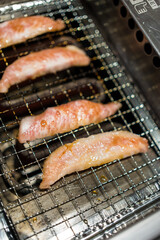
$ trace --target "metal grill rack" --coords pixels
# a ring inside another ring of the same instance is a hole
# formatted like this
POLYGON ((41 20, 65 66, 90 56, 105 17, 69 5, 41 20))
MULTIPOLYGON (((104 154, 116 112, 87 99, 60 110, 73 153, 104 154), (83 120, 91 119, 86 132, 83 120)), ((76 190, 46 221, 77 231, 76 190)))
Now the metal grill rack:
MULTIPOLYGON (((91 18, 86 14, 85 10, 79 1, 73 0, 69 1, 34 1, 30 3, 16 4, 6 8, 1 7, 1 21, 23 15, 40 14, 56 18, 62 18, 67 25, 66 29, 60 32, 45 34, 23 43, 0 51, 0 72, 2 76, 5 67, 19 57, 41 49, 54 46, 56 39, 62 36, 70 37, 78 42, 91 58, 91 63, 89 67, 68 69, 55 75, 47 75, 26 85, 16 85, 8 94, 0 96, 0 103, 7 103, 8 109, 0 111, 1 159, 0 188, 2 209, 9 225, 17 239, 79 239, 92 237, 103 232, 108 237, 118 231, 117 225, 121 227, 134 217, 134 213, 145 213, 146 209, 152 209, 158 200, 160 191, 159 180, 160 169, 159 164, 159 131, 148 112, 144 100, 120 63, 102 37, 91 18), (122 130, 132 131, 148 139, 150 148, 146 154, 142 154, 122 160, 118 160, 104 165, 81 172, 77 172, 63 178, 56 183, 48 190, 40 191, 38 187, 41 177, 43 161, 54 149, 61 145, 81 137, 110 130, 122 130), (35 102, 39 105, 38 112, 42 111, 50 104, 56 105, 76 99, 86 99, 105 102, 116 101, 121 102, 123 107, 113 116, 98 124, 92 124, 64 134, 59 134, 55 136, 23 145, 18 144, 16 138, 20 121, 23 116, 16 110, 17 106, 12 103, 14 99, 20 102, 20 106, 25 106, 27 110, 26 115, 37 113, 36 108, 30 109, 31 103, 26 101, 33 92, 37 98, 35 102), (50 99, 47 103, 39 97, 39 92, 43 89, 48 91, 50 99), (77 84, 77 92, 73 92, 73 87, 67 87, 72 85, 77 84), (59 93, 50 90, 58 87, 59 93), (89 78, 82 84, 82 78, 89 78)), ((5 223, 3 229, 8 232, 7 228, 5 223)))

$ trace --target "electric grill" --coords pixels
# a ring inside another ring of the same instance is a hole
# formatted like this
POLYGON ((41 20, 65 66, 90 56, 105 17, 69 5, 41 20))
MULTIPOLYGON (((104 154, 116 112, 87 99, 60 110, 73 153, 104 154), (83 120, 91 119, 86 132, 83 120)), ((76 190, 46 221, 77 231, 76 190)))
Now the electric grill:
POLYGON ((0 72, 1 76, 7 66, 20 57, 39 50, 56 46, 62 46, 70 44, 77 45, 86 51, 91 60, 91 64, 87 67, 73 68, 38 78, 34 81, 29 80, 21 84, 13 86, 8 93, 0 95, 0 191, 1 195, 0 230, 0 239, 103 239, 107 238, 120 239, 130 239, 138 233, 139 239, 154 239, 160 235, 159 224, 159 215, 160 183, 159 178, 160 170, 159 157, 160 159, 159 108, 160 98, 158 93, 159 87, 159 46, 153 43, 153 34, 145 34, 146 32, 142 27, 140 19, 135 16, 131 10, 130 3, 140 16, 150 10, 159 11, 158 7, 151 9, 151 1, 124 1, 125 7, 121 1, 108 1, 104 0, 96 1, 89 0, 80 2, 75 0, 66 1, 36 0, 34 1, 6 1, 0 7, 0 22, 19 17, 39 14, 55 18, 62 18, 66 24, 66 28, 62 31, 54 33, 47 33, 23 43, 0 50, 0 72), (145 154, 141 154, 92 168, 63 177, 48 190, 40 191, 38 187, 41 180, 43 163, 47 156, 58 147, 79 138, 110 130, 128 130, 147 138, 149 142, 149 151, 145 154), (122 103, 122 108, 114 115, 100 123, 78 128, 70 132, 23 144, 18 143, 17 136, 20 120, 25 116, 39 113, 50 106, 56 106, 77 99, 86 99, 106 103, 112 101, 118 101, 122 103))

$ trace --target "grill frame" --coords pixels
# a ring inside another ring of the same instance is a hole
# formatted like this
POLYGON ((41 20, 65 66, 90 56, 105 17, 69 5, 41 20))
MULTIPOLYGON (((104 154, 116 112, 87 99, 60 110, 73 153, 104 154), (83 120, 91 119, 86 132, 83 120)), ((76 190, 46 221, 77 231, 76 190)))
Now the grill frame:
MULTIPOLYGON (((133 217, 134 213, 140 209, 141 214, 145 208, 153 202, 157 202, 159 198, 158 194, 159 187, 157 182, 157 193, 153 194, 150 199, 146 199, 143 203, 139 203, 139 206, 134 205, 126 208, 124 212, 120 213, 116 210, 114 214, 111 212, 109 216, 103 215, 103 208, 99 210, 98 207, 104 204, 108 201, 112 202, 113 196, 107 200, 107 194, 108 194, 104 188, 106 182, 102 183, 97 175, 98 170, 105 168, 108 169, 118 162, 123 169, 125 174, 129 180, 134 190, 139 186, 134 186, 128 172, 124 169, 123 162, 118 160, 98 168, 92 168, 84 173, 76 173, 77 181, 79 181, 80 189, 85 191, 80 194, 85 196, 91 204, 90 208, 83 210, 81 205, 79 206, 77 202, 80 195, 76 196, 73 194, 68 183, 72 183, 72 181, 68 182, 64 178, 61 185, 54 187, 42 194, 34 188, 32 190, 32 194, 27 195, 27 202, 25 196, 19 198, 19 194, 16 189, 17 185, 10 188, 5 187, 1 193, 3 199, 2 203, 6 213, 7 217, 10 221, 10 225, 15 231, 15 227, 26 222, 30 227, 33 234, 29 236, 31 238, 40 239, 39 235, 44 232, 41 230, 36 231, 34 226, 37 220, 38 216, 42 215, 43 219, 47 226, 46 229, 45 234, 54 235, 57 224, 53 226, 47 214, 52 208, 57 210, 62 219, 61 223, 63 223, 71 230, 69 234, 73 233, 73 237, 88 237, 95 232, 98 234, 106 229, 110 229, 113 235, 117 221, 121 222, 129 216, 129 218, 133 217), (66 219, 62 205, 72 202, 77 212, 76 216, 81 219, 81 235, 75 234, 70 220, 75 219, 72 217, 66 219), (65 190, 63 195, 67 194, 69 198, 62 204, 57 203, 58 197, 54 195, 52 197, 52 191, 58 191, 59 187, 62 189, 62 185, 65 190), (98 187, 88 189, 84 180, 88 173, 88 176, 93 175, 99 183, 98 187), (45 210, 40 200, 42 195, 50 197, 55 205, 52 207, 45 210), (105 198, 100 203, 94 202, 91 196, 92 192, 98 189, 104 190, 101 195, 105 198), (94 218, 92 227, 86 220, 85 213, 90 210, 94 209, 98 213, 95 220, 94 218), (29 215, 26 210, 25 203, 31 203, 33 200, 37 206, 35 207, 41 211, 29 215), (24 214, 25 218, 14 223, 13 218, 13 213, 18 206, 20 210, 18 210, 16 215, 20 214, 20 211, 24 214), (5 202, 4 198, 8 194, 7 199, 12 198, 10 195, 17 195, 17 200, 5 202), (102 220, 96 222, 99 216, 102 220), (14 190, 16 194, 12 194, 14 190)), ((113 100, 112 93, 117 91, 122 92, 122 99, 126 102, 128 102, 129 110, 135 117, 136 121, 129 124, 125 118, 126 111, 123 111, 123 114, 118 113, 108 120, 113 129, 118 128, 112 121, 115 118, 119 116, 123 116, 124 125, 122 129, 128 128, 127 129, 131 130, 132 125, 138 124, 142 127, 144 131, 141 135, 143 136, 147 135, 151 142, 151 148, 155 147, 158 155, 160 143, 158 129, 148 112, 144 103, 145 101, 134 84, 133 88, 133 83, 129 76, 125 72, 121 65, 119 59, 115 57, 110 49, 106 44, 96 27, 92 19, 85 14, 81 16, 81 12, 85 13, 85 11, 80 3, 74 0, 69 2, 68 6, 71 11, 77 10, 73 13, 78 15, 81 23, 80 30, 85 28, 84 35, 90 37, 89 40, 92 48, 98 51, 100 47, 105 48, 107 56, 103 53, 97 56, 103 56, 102 61, 102 69, 106 67, 109 76, 115 85, 115 87, 109 90, 105 89, 106 94, 113 100), (109 61, 108 53, 112 55, 110 62, 105 67, 105 62, 109 61), (87 29, 85 24, 86 20, 90 22, 87 29), (113 74, 109 71, 114 71, 114 74, 113 74), (86 19, 82 17, 86 15, 86 19)), ((111 171, 112 179, 107 183, 114 182, 116 188, 120 188, 120 193, 117 192, 124 201, 125 199, 125 192, 129 191, 129 189, 121 192, 121 186, 117 184, 121 174, 117 177, 114 176, 114 172, 111 171)), ((147 161, 145 165, 137 166, 135 172, 140 170, 144 180, 144 185, 147 184, 147 180, 152 181, 146 178, 143 172, 143 168, 148 164, 149 166, 153 165, 157 158, 147 161)), ((14 149, 15 147, 15 139, 10 137, 5 142, 9 141, 14 149)), ((95 125, 83 127, 86 134, 89 134, 90 128, 95 125)), ((147 190, 147 185, 145 190, 138 189, 137 192, 142 196, 147 190)), ((78 131, 76 130, 72 131, 71 135, 76 139, 76 133, 81 131, 81 127, 78 131)), ((56 0, 55 4, 59 7, 58 11, 62 11, 64 18, 66 17, 62 6, 61 10, 56 0)), ((62 135, 64 136, 58 135, 57 138, 61 141, 67 134, 62 135)), ((104 82, 97 73, 97 80, 104 82)), ((21 233, 20 238, 28 239, 28 237, 24 236, 21 233)), ((42 1, 39 7, 41 8, 46 1, 42 1)), ((101 123, 96 126, 102 131, 101 123)), ((71 79, 73 78, 68 69, 67 72, 71 79)), ((154 185, 148 183, 148 187, 154 187, 154 185)), ((4 124, 4 130, 8 132, 8 131, 4 124)), ((48 6, 49 6, 52 1, 48 1, 48 6)), ((62 3, 67 5, 67 0, 62 3)), ((94 69, 95 74, 98 69, 94 69)), ((157 176, 153 175, 153 180, 157 176)), ((131 160, 135 160, 133 156, 131 160)), ((58 240, 58 236, 54 238, 58 240)), ((30 7, 27 8, 30 12, 30 7)), ((109 78, 104 81, 109 81, 109 78)), ((125 205, 125 200, 122 205, 125 205)), ((34 1, 35 3, 40 1, 34 1)), ((20 121, 16 119, 17 122, 20 121)))

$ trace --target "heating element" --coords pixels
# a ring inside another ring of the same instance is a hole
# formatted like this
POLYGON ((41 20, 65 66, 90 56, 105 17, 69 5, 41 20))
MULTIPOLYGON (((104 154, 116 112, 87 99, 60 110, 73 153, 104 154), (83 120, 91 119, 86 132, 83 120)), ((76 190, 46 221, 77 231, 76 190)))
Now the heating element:
POLYGON ((19 3, 0 8, 1 14, 0 20, 2 21, 17 17, 38 14, 55 18, 62 18, 66 24, 66 28, 62 31, 54 33, 48 33, 12 47, 0 50, 0 70, 1 76, 7 66, 20 57, 43 49, 61 45, 76 44, 86 51, 91 60, 89 67, 79 67, 48 75, 39 78, 34 81, 29 81, 12 87, 8 94, 0 94, 0 147, 1 151, 0 162, 1 221, 1 228, 0 235, 10 239, 82 239, 110 237, 117 233, 124 227, 146 215, 156 209, 159 201, 160 187, 159 177, 160 171, 159 161, 160 155, 160 137, 158 128, 148 111, 148 106, 131 77, 127 74, 123 65, 120 60, 111 49, 109 44, 105 41, 97 27, 80 2, 75 0, 67 1, 38 1, 19 3), (67 175, 57 182, 48 190, 40 191, 39 186, 41 180, 43 163, 46 157, 58 147, 79 138, 86 137, 93 134, 104 132, 111 130, 128 130, 148 139, 150 148, 146 154, 140 154, 121 160, 117 160, 99 167, 93 167, 87 170, 67 175), (18 143, 17 136, 20 120, 25 116, 39 113, 50 106, 56 106, 77 99, 85 99, 104 103, 115 101, 122 103, 122 108, 114 115, 97 124, 91 124, 66 133, 24 144, 18 143))

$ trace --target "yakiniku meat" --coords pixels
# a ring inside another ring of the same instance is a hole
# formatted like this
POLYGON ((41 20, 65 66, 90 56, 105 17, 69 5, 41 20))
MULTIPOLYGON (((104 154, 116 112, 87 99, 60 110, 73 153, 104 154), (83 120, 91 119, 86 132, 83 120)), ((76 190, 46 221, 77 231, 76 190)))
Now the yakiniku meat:
POLYGON ((24 81, 28 79, 33 79, 33 80, 37 77, 42 76, 48 73, 55 73, 62 70, 72 67, 77 66, 85 66, 89 64, 90 63, 90 59, 83 50, 79 49, 78 47, 69 45, 70 46, 62 47, 56 47, 51 49, 41 50, 42 51, 32 53, 26 56, 20 58, 7 67, 0 81, 0 91, 1 93, 5 93, 8 91, 9 87, 17 83, 23 82, 24 81))
POLYGON ((63 104, 59 106, 49 108, 39 115, 35 116, 26 117, 21 121, 20 126, 18 139, 20 143, 24 143, 27 141, 31 141, 39 138, 43 138, 48 136, 52 136, 58 133, 62 133, 70 131, 79 127, 93 123, 97 123, 114 114, 121 106, 121 104, 117 102, 108 103, 108 104, 95 103, 90 101, 84 100, 75 100, 77 101, 72 101, 66 104, 63 104))
POLYGON ((82 138, 77 140, 72 143, 66 144, 60 147, 56 150, 45 160, 43 168, 43 172, 42 181, 40 185, 40 189, 47 189, 58 180, 64 176, 72 173, 76 171, 81 171, 86 169, 92 167, 98 166, 112 161, 118 159, 122 159, 135 154, 141 153, 145 153, 148 148, 148 142, 146 139, 127 131, 113 131, 90 136, 86 138, 82 138))
POLYGON ((26 40, 45 33, 50 32, 59 31, 65 28, 65 24, 62 19, 54 20, 48 17, 40 16, 31 16, 29 17, 24 17, 11 20, 4 22, 0 24, 0 48, 3 48, 26 41, 26 40))

